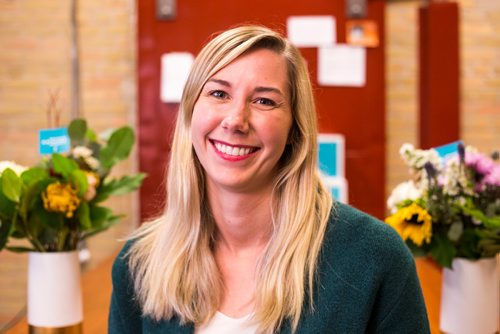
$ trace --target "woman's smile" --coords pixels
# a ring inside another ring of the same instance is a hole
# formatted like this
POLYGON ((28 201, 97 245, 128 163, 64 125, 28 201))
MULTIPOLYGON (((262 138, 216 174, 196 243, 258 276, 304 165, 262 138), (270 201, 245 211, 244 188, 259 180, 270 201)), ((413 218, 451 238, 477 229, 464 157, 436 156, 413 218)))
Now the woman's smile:
POLYGON ((250 157, 254 153, 259 150, 259 147, 252 146, 246 145, 235 145, 220 141, 211 139, 209 141, 213 146, 216 152, 222 159, 232 161, 237 161, 244 160, 250 157))

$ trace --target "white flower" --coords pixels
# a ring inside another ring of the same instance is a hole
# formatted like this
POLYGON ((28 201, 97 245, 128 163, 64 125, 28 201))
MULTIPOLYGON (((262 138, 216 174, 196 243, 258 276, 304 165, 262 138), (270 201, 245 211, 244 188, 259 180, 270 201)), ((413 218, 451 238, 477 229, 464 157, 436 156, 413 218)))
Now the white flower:
POLYGON ((413 145, 407 143, 402 145, 399 152, 402 158, 408 166, 412 167, 418 170, 423 169, 425 164, 429 162, 439 171, 441 168, 442 161, 438 153, 434 149, 424 150, 419 149, 415 149, 413 145))
POLYGON ((473 184, 468 180, 467 175, 463 171, 460 164, 458 156, 455 155, 447 160, 442 174, 439 181, 443 186, 444 193, 449 195, 454 196, 458 195, 461 191, 465 194, 473 196, 474 192, 473 184))
POLYGON ((89 167, 93 170, 97 170, 99 168, 100 164, 99 160, 91 156, 89 157, 84 158, 84 160, 89 167))
POLYGON ((387 205, 391 212, 394 213, 397 211, 397 205, 401 203, 406 200, 415 200, 422 197, 422 190, 421 190, 415 186, 414 182, 410 181, 406 181, 401 183, 395 187, 387 201, 387 205))
POLYGON ((73 157, 77 158, 81 158, 84 159, 92 156, 92 150, 84 146, 77 146, 72 149, 72 153, 73 157))
POLYGON ((13 170, 17 175, 19 175, 28 168, 25 167, 20 165, 19 165, 11 161, 0 161, 0 175, 2 174, 5 169, 9 168, 13 170))

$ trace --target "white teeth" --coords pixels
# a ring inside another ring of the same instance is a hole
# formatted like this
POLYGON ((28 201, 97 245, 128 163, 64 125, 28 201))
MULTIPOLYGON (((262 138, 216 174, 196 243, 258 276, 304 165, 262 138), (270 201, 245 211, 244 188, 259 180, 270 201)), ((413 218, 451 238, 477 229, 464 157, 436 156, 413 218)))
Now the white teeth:
POLYGON ((234 147, 226 145, 216 142, 215 145, 216 149, 221 152, 229 155, 236 156, 240 156, 247 155, 249 154, 251 149, 249 148, 238 147, 234 147))

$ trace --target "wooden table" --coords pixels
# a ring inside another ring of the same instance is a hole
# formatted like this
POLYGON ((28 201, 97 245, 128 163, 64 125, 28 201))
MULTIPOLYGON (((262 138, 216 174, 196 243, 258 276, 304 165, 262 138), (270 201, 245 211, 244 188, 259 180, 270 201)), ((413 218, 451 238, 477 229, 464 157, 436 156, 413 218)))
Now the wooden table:
MULTIPOLYGON (((107 319, 112 287, 111 280, 111 266, 115 257, 110 257, 95 268, 84 273, 82 279, 84 322, 83 324, 84 334, 98 334, 107 333, 107 319)), ((426 302, 432 334, 439 334, 439 310, 441 291, 441 269, 432 262, 427 260, 417 259, 417 268, 426 302)), ((25 317, 10 330, 5 333, 9 334, 26 334, 28 326, 25 317)))

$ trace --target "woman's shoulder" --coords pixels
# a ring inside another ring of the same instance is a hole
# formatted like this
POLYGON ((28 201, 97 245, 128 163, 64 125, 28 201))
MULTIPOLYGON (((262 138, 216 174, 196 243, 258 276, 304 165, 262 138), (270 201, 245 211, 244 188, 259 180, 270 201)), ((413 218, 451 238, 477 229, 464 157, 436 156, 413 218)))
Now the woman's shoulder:
POLYGON ((374 217, 351 206, 340 203, 336 203, 332 211, 329 224, 325 238, 324 247, 334 256, 345 257, 348 262, 349 259, 359 258, 369 261, 378 261, 378 267, 385 265, 389 266, 395 257, 408 263, 413 262, 413 258, 408 248, 401 238, 393 228, 374 217))
POLYGON ((128 259, 130 252, 130 250, 135 241, 132 240, 127 240, 113 262, 112 271, 112 275, 113 279, 116 278, 122 278, 124 273, 128 272, 129 271, 128 264, 128 259))

